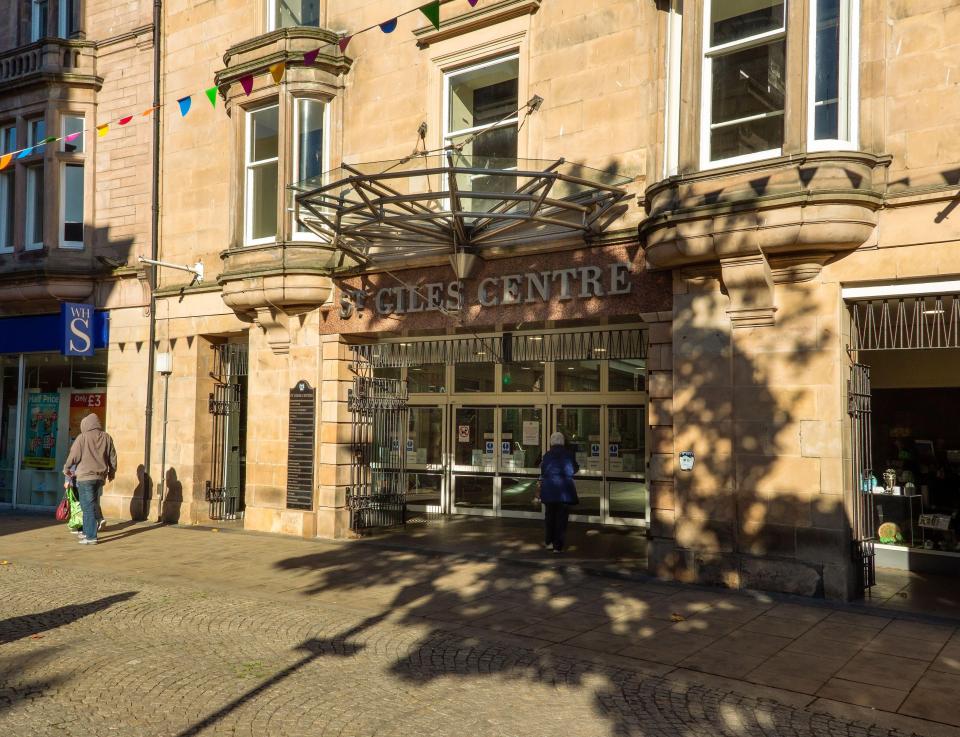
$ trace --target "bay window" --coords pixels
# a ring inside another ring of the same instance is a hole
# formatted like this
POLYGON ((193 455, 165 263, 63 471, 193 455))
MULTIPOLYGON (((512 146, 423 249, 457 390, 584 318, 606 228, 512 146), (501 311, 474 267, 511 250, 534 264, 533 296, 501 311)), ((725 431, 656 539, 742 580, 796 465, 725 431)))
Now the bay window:
POLYGON ((810 4, 810 73, 808 116, 808 149, 852 148, 856 146, 856 95, 852 93, 857 89, 857 41, 858 9, 856 0, 813 0, 810 4))
POLYGON ((60 166, 60 222, 59 245, 63 248, 83 248, 85 181, 83 156, 85 145, 84 137, 85 127, 83 116, 64 115, 61 120, 61 135, 64 139, 61 143, 62 160, 60 166), (66 137, 78 134, 73 140, 67 142, 66 137))
POLYGON ((32 250, 42 248, 44 235, 43 223, 44 201, 44 172, 43 163, 26 167, 26 188, 25 249, 32 250))
MULTIPOLYGON (((327 106, 324 102, 307 98, 299 98, 294 101, 295 110, 294 121, 293 183, 317 178, 328 168, 325 141, 325 130, 327 126, 327 106)), ((299 237, 307 236, 312 238, 313 234, 294 218, 294 232, 299 237)))
POLYGON ((283 28, 303 26, 320 27, 320 0, 267 0, 267 30, 271 31, 283 28))
MULTIPOLYGON (((15 170, 15 166, 11 165, 0 172, 0 253, 8 253, 13 251, 14 237, 15 170)), ((16 126, 11 126, 0 127, 0 155, 13 152, 16 148, 16 126)))
POLYGON ((35 42, 47 35, 48 0, 31 0, 30 13, 30 41, 35 42))
POLYGON ((783 144, 786 89, 786 0, 707 0, 705 16, 702 88, 701 164, 705 168, 719 164, 733 164, 781 154, 783 144))
POLYGON ((275 240, 277 236, 277 219, 279 184, 279 106, 275 104, 246 113, 245 176, 245 242, 249 244, 267 243, 275 240))

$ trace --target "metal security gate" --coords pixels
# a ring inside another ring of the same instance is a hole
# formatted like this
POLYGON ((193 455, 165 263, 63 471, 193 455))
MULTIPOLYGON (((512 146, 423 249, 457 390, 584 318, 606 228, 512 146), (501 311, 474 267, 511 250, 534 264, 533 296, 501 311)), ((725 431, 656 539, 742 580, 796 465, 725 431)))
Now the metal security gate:
POLYGON ((212 435, 210 479, 206 481, 205 497, 209 505, 209 517, 213 520, 236 520, 242 518, 244 503, 243 497, 245 469, 246 379, 248 371, 248 357, 247 346, 243 344, 224 344, 212 346, 215 355, 212 375, 215 382, 214 391, 208 395, 208 410, 212 419, 212 435))
POLYGON ((399 379, 373 376, 373 365, 359 355, 354 365, 355 376, 353 386, 349 391, 348 404, 352 417, 352 435, 351 439, 352 459, 350 485, 347 490, 347 505, 349 510, 351 530, 360 534, 373 529, 403 525, 405 523, 407 482, 404 445, 408 423, 407 384, 399 379))
POLYGON ((852 446, 852 508, 853 554, 854 562, 861 567, 863 590, 868 589, 876 584, 874 543, 875 535, 874 525, 872 469, 871 405, 870 366, 854 363, 851 367, 848 383, 848 413, 851 419, 852 446))

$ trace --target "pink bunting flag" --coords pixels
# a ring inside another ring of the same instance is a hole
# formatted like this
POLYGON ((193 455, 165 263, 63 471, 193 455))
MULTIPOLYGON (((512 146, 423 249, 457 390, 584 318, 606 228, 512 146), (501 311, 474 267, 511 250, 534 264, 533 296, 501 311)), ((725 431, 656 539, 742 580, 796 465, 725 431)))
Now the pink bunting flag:
POLYGON ((81 136, 83 132, 77 132, 69 135, 63 138, 63 141, 67 142, 71 142, 81 136))
POLYGON ((391 33, 396 29, 398 22, 398 18, 394 18, 387 21, 385 21, 379 24, 379 27, 383 33, 387 34, 391 33))
POLYGON ((253 89, 254 80, 253 75, 246 75, 239 80, 245 94, 245 95, 249 96, 253 89))
POLYGON ((346 52, 345 51, 353 36, 354 35, 346 35, 348 36, 341 37, 338 42, 338 46, 342 54, 346 52))
MULTIPOLYGON (((305 65, 311 65, 315 64, 317 58, 320 51, 320 49, 318 48, 311 51, 305 52, 303 59, 305 65)), ((337 43, 342 43, 342 38, 341 41, 337 43)))
POLYGON ((279 62, 269 66, 269 70, 275 84, 280 84, 281 81, 284 75, 286 65, 285 62, 279 62))
POLYGON ((119 120, 118 123, 122 126, 127 124, 132 120, 133 116, 131 115, 132 116, 127 116, 119 120))
POLYGON ((476 7, 477 3, 478 5, 479 0, 468 0, 469 3, 471 7, 476 7))

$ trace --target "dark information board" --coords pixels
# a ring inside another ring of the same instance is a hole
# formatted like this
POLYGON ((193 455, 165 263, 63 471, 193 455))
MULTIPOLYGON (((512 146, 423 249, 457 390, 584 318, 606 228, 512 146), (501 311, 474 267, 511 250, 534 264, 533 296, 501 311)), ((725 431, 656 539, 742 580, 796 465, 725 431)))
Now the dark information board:
POLYGON ((312 510, 315 449, 316 390, 305 380, 301 380, 290 390, 289 403, 289 427, 287 493, 286 508, 291 509, 312 510))

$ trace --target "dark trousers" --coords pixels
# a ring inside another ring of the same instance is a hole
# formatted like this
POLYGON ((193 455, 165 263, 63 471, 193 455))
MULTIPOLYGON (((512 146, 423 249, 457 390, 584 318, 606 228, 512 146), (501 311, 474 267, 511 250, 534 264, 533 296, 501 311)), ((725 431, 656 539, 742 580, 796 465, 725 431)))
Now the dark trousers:
POLYGON ((568 505, 561 503, 545 503, 545 545, 552 545, 555 550, 561 550, 565 547, 567 523, 568 523, 569 509, 568 505))

